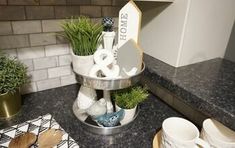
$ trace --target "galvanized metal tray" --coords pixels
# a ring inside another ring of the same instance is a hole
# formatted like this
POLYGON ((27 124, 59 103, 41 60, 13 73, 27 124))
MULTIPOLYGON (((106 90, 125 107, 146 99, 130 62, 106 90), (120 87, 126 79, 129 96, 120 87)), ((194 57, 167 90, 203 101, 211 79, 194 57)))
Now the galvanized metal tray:
POLYGON ((111 135, 119 133, 128 129, 129 128, 130 128, 134 121, 137 117, 139 113, 140 109, 141 108, 137 107, 136 113, 132 121, 128 123, 123 125, 119 125, 114 127, 103 127, 90 124, 84 121, 85 120, 84 116, 81 116, 78 111, 79 111, 79 109, 77 105, 76 100, 73 105, 73 111, 75 115, 79 120, 82 124, 82 127, 86 130, 93 133, 101 135, 111 135))
MULTIPOLYGON (((110 90, 115 90, 127 88, 134 85, 140 81, 141 77, 142 74, 145 69, 145 65, 143 62, 142 66, 142 70, 138 73, 130 77, 112 79, 98 78, 96 78, 75 73, 77 81, 82 85, 86 87, 88 87, 99 90, 104 90, 104 98, 109 101, 111 101, 110 94, 110 90)), ((140 110, 137 106, 137 110, 135 115, 132 121, 124 125, 120 125, 113 127, 103 127, 96 125, 91 124, 85 121, 87 117, 83 115, 79 114, 79 109, 75 100, 74 104, 73 105, 73 111, 75 115, 79 120, 82 124, 82 127, 86 130, 96 134, 106 135, 110 135, 119 133, 127 129, 131 126, 138 115, 140 110)))
POLYGON ((145 69, 145 65, 143 62, 142 70, 138 73, 130 77, 120 78, 113 79, 97 78, 92 77, 83 75, 76 73, 76 78, 78 82, 79 83, 84 86, 100 90, 115 90, 122 89, 135 85, 138 81, 139 83, 142 74, 145 69))

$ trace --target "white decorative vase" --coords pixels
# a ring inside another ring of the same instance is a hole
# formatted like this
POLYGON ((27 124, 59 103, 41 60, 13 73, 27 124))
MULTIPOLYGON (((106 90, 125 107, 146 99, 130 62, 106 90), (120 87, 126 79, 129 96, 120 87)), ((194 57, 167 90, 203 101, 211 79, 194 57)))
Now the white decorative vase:
POLYGON ((96 93, 94 89, 82 86, 81 86, 79 91, 78 93, 77 100, 77 104, 80 110, 81 109, 86 109, 90 107, 90 106, 96 102, 97 98, 97 97, 96 93))
POLYGON ((112 52, 114 41, 115 36, 115 32, 114 31, 110 32, 105 32, 103 31, 102 33, 103 35, 104 49, 110 50, 112 52))
POLYGON ((94 64, 94 62, 93 55, 85 56, 78 56, 73 53, 73 51, 71 51, 72 56, 72 60, 73 70, 77 73, 82 75, 86 75, 87 76, 90 70, 94 64))
MULTIPOLYGON (((120 122, 122 126, 123 125, 126 124, 132 121, 135 115, 137 107, 137 104, 134 108, 130 109, 124 109, 125 112, 124 117, 120 122)), ((118 111, 122 109, 123 108, 120 108, 116 103, 115 105, 116 111, 118 111)))

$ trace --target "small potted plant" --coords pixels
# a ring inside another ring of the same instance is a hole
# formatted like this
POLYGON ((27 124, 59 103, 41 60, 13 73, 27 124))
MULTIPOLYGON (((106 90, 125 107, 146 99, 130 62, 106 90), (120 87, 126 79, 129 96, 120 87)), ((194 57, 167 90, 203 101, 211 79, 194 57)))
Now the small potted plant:
POLYGON ((63 30, 64 28, 64 33, 63 35, 70 43, 72 50, 72 60, 73 68, 75 72, 83 75, 88 75, 89 71, 94 64, 93 55, 94 53, 97 49, 101 42, 101 38, 103 27, 102 25, 97 23, 93 23, 90 19, 84 16, 83 16, 76 18, 72 17, 69 21, 65 21, 62 25, 63 30))
POLYGON ((119 111, 120 109, 124 109, 125 113, 123 120, 120 121, 122 125, 125 124, 130 123, 128 122, 132 121, 136 111, 137 105, 145 100, 148 96, 148 92, 146 87, 143 88, 139 86, 137 86, 123 90, 115 92, 114 95, 116 111, 119 111))
POLYGON ((21 96, 19 91, 20 87, 28 81, 27 70, 27 68, 19 61, 14 58, 11 58, 7 56, 0 54, 0 118, 8 118, 14 115, 20 110, 21 106, 21 96))

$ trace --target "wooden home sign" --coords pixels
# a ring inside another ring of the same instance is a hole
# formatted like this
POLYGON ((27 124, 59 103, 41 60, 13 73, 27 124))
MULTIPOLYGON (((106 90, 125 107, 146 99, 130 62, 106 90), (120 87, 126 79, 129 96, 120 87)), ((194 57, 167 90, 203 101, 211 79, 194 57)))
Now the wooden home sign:
POLYGON ((138 45, 139 31, 140 33, 141 21, 142 13, 135 3, 131 0, 119 11, 119 20, 118 41, 118 47, 120 47, 126 43, 129 39, 133 39, 138 45))

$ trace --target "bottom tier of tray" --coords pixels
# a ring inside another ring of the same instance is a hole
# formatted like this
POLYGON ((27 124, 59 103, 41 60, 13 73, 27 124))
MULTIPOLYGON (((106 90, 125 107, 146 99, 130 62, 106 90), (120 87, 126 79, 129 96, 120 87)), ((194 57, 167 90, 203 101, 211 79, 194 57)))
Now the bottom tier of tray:
POLYGON ((126 124, 122 125, 120 124, 116 126, 112 127, 102 127, 100 126, 94 121, 89 116, 82 114, 79 113, 79 109, 77 105, 76 100, 73 105, 73 111, 75 115, 79 120, 81 122, 84 129, 89 131, 90 132, 97 134, 104 135, 110 135, 119 133, 126 130, 127 129, 131 126, 138 115, 140 110, 138 106, 136 112, 136 113, 132 121, 126 124))

